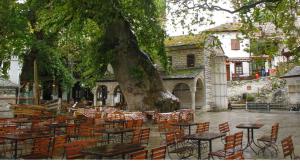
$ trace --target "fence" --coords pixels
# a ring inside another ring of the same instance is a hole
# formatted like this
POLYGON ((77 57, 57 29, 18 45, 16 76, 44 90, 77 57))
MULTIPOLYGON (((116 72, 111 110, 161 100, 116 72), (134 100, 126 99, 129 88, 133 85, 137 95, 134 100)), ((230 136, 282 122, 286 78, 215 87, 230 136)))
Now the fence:
POLYGON ((258 110, 263 111, 280 110, 289 110, 293 107, 299 107, 300 105, 300 104, 293 104, 283 103, 279 104, 273 103, 259 103, 247 102, 246 105, 246 109, 249 110, 258 110))

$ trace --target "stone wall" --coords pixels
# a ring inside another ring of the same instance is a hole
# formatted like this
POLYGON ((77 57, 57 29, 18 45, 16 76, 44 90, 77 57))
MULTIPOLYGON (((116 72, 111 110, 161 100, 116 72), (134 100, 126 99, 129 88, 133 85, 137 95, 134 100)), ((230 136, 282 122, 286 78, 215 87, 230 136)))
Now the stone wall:
POLYGON ((203 65, 204 60, 203 59, 203 51, 198 48, 193 47, 189 46, 191 47, 168 47, 167 52, 167 56, 171 56, 172 58, 172 67, 176 69, 182 69, 187 68, 187 55, 192 54, 196 55, 195 56, 195 67, 199 67, 202 65, 203 65))

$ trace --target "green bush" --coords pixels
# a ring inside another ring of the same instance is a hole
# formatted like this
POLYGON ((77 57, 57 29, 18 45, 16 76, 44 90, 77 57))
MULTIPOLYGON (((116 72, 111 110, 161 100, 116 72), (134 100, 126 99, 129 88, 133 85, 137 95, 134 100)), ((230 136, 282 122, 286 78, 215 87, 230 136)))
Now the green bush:
POLYGON ((255 97, 251 94, 247 94, 247 101, 250 101, 251 102, 255 100, 255 97))

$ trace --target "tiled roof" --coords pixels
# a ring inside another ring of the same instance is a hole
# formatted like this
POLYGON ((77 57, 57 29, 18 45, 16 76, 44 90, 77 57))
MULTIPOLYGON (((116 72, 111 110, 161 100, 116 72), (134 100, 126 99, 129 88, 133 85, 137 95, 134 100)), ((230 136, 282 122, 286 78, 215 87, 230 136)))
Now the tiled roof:
POLYGON ((178 70, 180 69, 175 70, 172 72, 168 74, 161 74, 161 76, 163 80, 178 79, 192 79, 196 77, 203 69, 204 68, 192 68, 190 69, 182 69, 178 70))
POLYGON ((211 28, 207 30, 204 31, 215 32, 232 32, 237 31, 241 28, 242 24, 240 23, 226 23, 221 25, 220 25, 213 28, 211 28))
POLYGON ((0 77, 0 87, 3 88, 3 87, 6 88, 4 87, 9 88, 14 88, 18 87, 18 85, 11 82, 11 81, 0 77))
POLYGON ((283 76, 280 78, 285 78, 296 77, 300 77, 300 66, 297 66, 295 67, 288 72, 283 76))
POLYGON ((185 35, 170 37, 165 39, 165 46, 168 47, 174 46, 191 45, 200 44, 204 43, 204 42, 207 37, 207 35, 202 33, 201 34, 189 35, 185 35))
MULTIPOLYGON (((202 67, 198 68, 182 69, 177 69, 172 71, 172 72, 167 74, 165 73, 160 73, 161 76, 163 80, 178 79, 192 79, 196 77, 204 68, 202 67)), ((104 77, 97 82, 115 82, 116 80, 113 74, 108 77, 104 77)))

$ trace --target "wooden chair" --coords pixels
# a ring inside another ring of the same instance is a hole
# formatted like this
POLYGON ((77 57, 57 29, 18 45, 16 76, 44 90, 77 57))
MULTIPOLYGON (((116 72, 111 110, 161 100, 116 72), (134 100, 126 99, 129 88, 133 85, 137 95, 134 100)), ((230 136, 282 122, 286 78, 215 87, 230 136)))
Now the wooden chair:
MULTIPOLYGON (((230 135, 230 130, 228 122, 224 122, 224 123, 219 124, 219 129, 220 133, 225 133, 226 135, 230 135)), ((224 138, 226 137, 221 137, 222 144, 223 143, 225 143, 224 138)))
POLYGON ((49 157, 51 138, 49 137, 45 138, 38 138, 34 139, 34 141, 32 149, 31 154, 23 156, 20 158, 27 159, 32 159, 30 160, 37 159, 48 159, 49 157))
POLYGON ((209 124, 211 123, 207 122, 202 122, 204 123, 199 123, 197 126, 196 133, 200 134, 206 132, 210 131, 209 130, 209 124))
MULTIPOLYGON (((201 122, 203 123, 199 123, 197 126, 196 132, 197 134, 201 134, 205 132, 208 132, 209 130, 209 126, 210 122, 201 122)), ((206 141, 207 142, 202 141, 200 147, 204 150, 209 150, 207 149, 208 145, 208 142, 206 141)), ((196 149, 197 147, 198 149, 198 141, 193 141, 193 143, 196 149)))
POLYGON ((193 149, 195 149, 191 146, 187 146, 184 144, 180 144, 183 142, 177 142, 176 139, 176 133, 174 132, 169 132, 165 134, 166 138, 166 144, 169 157, 172 158, 171 155, 172 154, 176 154, 179 158, 180 159, 185 159, 191 157, 193 154, 193 149))
POLYGON ((133 123, 135 122, 131 119, 129 120, 127 120, 125 124, 125 127, 128 128, 133 128, 133 123))
POLYGON ((143 150, 139 151, 129 154, 130 159, 133 160, 146 160, 148 155, 148 150, 143 150))
POLYGON ((219 129, 220 133, 225 133, 226 134, 230 133, 230 130, 228 122, 224 122, 224 123, 219 124, 219 129))
POLYGON ((235 138, 235 143, 234 141, 235 147, 235 152, 238 151, 242 151, 243 149, 242 142, 243 144, 243 131, 239 131, 241 132, 237 132, 234 134, 235 138))
POLYGON ((141 130, 134 130, 133 133, 131 141, 131 144, 140 144, 141 142, 141 130))
POLYGON ((278 153, 278 146, 276 145, 278 136, 279 123, 276 123, 272 125, 271 134, 272 135, 264 135, 256 140, 260 143, 263 143, 263 145, 260 145, 260 151, 258 152, 262 151, 264 153, 267 148, 272 154, 271 148, 272 149, 276 150, 275 151, 276 156, 278 153))
POLYGON ((213 158, 215 156, 219 158, 219 159, 223 159, 230 155, 232 155, 234 153, 235 143, 235 136, 233 135, 229 135, 225 137, 225 141, 224 148, 223 150, 219 150, 214 152, 209 153, 209 155, 213 158))
POLYGON ((141 132, 140 136, 140 140, 142 144, 147 144, 148 146, 150 134, 150 128, 145 128, 147 129, 142 129, 141 132))
POLYGON ((134 120, 133 123, 133 128, 137 129, 141 129, 141 128, 143 125, 143 119, 136 119, 138 120, 134 120))
POLYGON ((86 140, 76 140, 70 143, 68 143, 64 145, 66 157, 66 159, 84 159, 85 155, 81 153, 81 150, 84 148, 96 146, 97 142, 97 140, 93 139, 90 139, 86 140))
POLYGON ((86 138, 90 138, 94 137, 93 132, 93 128, 88 125, 80 125, 78 134, 80 138, 81 137, 86 138))
POLYGON ((241 151, 239 151, 235 153, 224 158, 227 160, 244 160, 243 152, 241 151))
POLYGON ((167 150, 166 146, 162 146, 160 147, 151 149, 151 160, 165 160, 166 156, 166 152, 167 150))
POLYGON ((62 155, 62 160, 64 157, 64 145, 66 144, 67 140, 67 136, 65 135, 61 135, 59 136, 55 136, 52 147, 52 152, 51 157, 53 156, 62 155))
POLYGON ((300 158, 300 156, 295 156, 294 152, 294 148, 293 143, 292 136, 289 136, 285 138, 281 141, 282 146, 284 158, 287 158, 285 157, 290 156, 290 159, 293 160, 293 159, 295 160, 299 160, 300 158))
POLYGON ((66 133, 68 142, 71 142, 72 137, 74 140, 76 138, 77 140, 78 136, 77 129, 76 130, 76 125, 74 124, 68 124, 66 128, 66 133))

